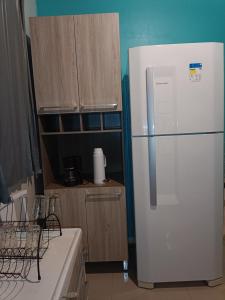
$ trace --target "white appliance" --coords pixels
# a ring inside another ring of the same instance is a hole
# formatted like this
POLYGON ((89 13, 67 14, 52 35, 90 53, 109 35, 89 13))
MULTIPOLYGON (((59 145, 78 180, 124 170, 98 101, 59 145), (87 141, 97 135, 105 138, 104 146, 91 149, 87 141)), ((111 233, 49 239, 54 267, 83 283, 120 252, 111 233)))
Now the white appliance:
POLYGON ((106 158, 103 152, 102 148, 94 148, 93 155, 93 160, 94 178, 94 183, 97 184, 104 184, 105 178, 106 180, 105 176, 106 158))
POLYGON ((223 245, 223 142, 224 120, 224 82, 223 43, 192 43, 190 44, 178 44, 146 46, 129 49, 129 69, 132 131, 132 148, 137 254, 137 273, 139 286, 152 288, 156 282, 190 281, 205 280, 212 284, 222 277, 223 245))

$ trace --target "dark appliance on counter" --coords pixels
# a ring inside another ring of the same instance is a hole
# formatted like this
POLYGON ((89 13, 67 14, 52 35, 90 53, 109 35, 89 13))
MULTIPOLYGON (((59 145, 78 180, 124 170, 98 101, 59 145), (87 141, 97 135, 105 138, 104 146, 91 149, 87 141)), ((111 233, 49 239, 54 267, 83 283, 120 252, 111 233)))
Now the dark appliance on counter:
POLYGON ((73 186, 78 185, 83 183, 82 175, 81 170, 81 156, 69 156, 71 157, 67 157, 63 158, 63 164, 64 170, 63 181, 65 186, 73 186))

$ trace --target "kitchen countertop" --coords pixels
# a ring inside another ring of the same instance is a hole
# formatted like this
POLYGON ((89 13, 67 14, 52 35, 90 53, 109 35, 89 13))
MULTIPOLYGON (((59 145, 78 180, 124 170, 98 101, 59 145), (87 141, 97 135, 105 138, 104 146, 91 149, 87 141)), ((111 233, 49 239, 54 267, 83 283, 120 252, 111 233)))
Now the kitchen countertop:
POLYGON ((80 228, 75 228, 73 229, 64 229, 62 236, 56 237, 50 240, 49 247, 40 263, 41 281, 37 282, 37 266, 35 260, 32 266, 27 280, 0 280, 0 300, 58 300, 63 291, 67 288, 74 264, 78 249, 78 244, 81 239, 82 234, 80 228))

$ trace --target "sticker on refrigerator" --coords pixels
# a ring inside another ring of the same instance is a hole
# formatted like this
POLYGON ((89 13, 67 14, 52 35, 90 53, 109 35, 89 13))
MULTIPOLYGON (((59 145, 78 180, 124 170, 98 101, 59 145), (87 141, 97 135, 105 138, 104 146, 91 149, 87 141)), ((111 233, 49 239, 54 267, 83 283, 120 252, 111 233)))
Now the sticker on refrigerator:
POLYGON ((202 63, 192 63, 190 64, 189 65, 189 77, 191 81, 195 82, 199 82, 201 79, 202 67, 202 63))

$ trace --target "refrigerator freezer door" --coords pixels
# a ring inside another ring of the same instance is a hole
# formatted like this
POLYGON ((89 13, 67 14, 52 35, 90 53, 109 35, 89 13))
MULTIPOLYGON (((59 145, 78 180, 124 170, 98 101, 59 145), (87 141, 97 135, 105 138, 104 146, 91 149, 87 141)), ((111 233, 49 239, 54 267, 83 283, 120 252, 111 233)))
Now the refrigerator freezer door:
POLYGON ((132 131, 132 136, 141 136, 148 135, 154 124, 154 134, 158 135, 165 134, 173 134, 211 132, 218 132, 223 131, 223 105, 224 101, 223 80, 223 43, 196 43, 194 44, 177 44, 140 47, 129 49, 129 66, 132 131), (149 114, 149 122, 147 119, 149 114))
POLYGON ((165 66, 161 67, 148 67, 146 70, 146 76, 147 107, 148 129, 148 135, 154 135, 159 133, 176 132, 178 115, 177 114, 176 91, 176 68, 172 66, 165 66))
POLYGON ((222 266, 223 256, 222 252, 223 238, 223 134, 201 134, 201 135, 146 137, 136 137, 132 139, 133 155, 134 188, 137 255, 138 281, 146 282, 168 282, 177 281, 212 280, 222 276, 222 266), (153 144, 155 148, 156 202, 151 206, 151 179, 149 175, 152 171, 148 169, 152 149, 148 150, 153 141, 153 144))

